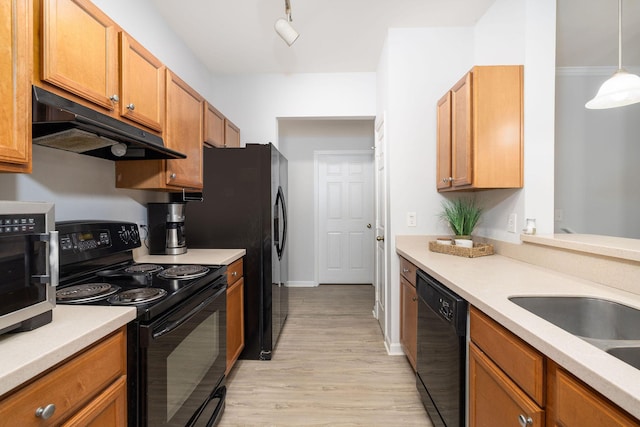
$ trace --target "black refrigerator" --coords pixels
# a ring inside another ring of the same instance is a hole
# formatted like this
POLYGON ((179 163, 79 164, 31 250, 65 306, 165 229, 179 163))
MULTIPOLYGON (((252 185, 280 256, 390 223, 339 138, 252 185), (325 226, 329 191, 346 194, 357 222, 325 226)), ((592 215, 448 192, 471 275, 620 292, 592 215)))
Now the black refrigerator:
POLYGON ((245 346, 240 359, 270 360, 288 313, 288 290, 285 286, 288 275, 287 248, 287 159, 270 143, 266 144, 247 144, 245 148, 205 148, 203 156, 203 187, 202 201, 188 201, 185 212, 186 244, 188 248, 246 248, 244 264, 244 287, 245 346))

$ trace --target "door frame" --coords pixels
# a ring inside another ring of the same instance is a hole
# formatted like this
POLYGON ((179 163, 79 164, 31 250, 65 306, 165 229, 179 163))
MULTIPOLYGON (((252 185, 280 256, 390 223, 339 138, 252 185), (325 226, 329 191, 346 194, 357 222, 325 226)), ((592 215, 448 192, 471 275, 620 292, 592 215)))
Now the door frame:
MULTIPOLYGON (((343 156, 356 155, 371 155, 373 174, 375 171, 375 158, 372 150, 318 150, 314 152, 314 242, 314 249, 315 253, 314 260, 314 281, 317 287, 320 284, 319 279, 319 254, 320 232, 319 205, 319 186, 318 177, 320 160, 319 162, 319 157, 323 155, 343 156)), ((375 196, 375 185, 372 185, 372 189, 374 189, 374 194, 371 196, 375 196)), ((372 212, 372 219, 375 214, 375 212, 372 212)), ((375 184, 375 179, 373 179, 374 183, 375 184)))

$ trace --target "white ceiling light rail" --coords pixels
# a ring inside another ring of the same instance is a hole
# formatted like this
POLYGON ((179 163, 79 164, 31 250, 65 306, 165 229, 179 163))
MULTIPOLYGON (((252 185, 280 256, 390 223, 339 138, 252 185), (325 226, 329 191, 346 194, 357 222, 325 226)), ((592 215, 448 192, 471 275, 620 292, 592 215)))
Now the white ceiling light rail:
POLYGON ((585 104, 585 107, 589 109, 606 109, 624 106, 640 102, 640 77, 634 74, 629 73, 622 68, 622 0, 618 0, 618 68, 611 78, 603 83, 594 98, 585 104))
POLYGON ((285 12, 287 19, 279 18, 275 23, 275 29, 279 36, 290 46, 296 41, 299 36, 299 34, 293 27, 290 22, 292 21, 291 14, 290 0, 285 0, 285 12))

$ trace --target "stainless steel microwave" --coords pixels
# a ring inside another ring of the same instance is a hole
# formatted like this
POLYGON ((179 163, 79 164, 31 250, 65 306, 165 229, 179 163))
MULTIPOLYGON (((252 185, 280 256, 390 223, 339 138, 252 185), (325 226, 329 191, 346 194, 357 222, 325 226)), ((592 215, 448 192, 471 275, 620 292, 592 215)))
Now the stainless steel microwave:
POLYGON ((0 333, 26 331, 31 330, 51 322, 56 300, 55 291, 59 276, 58 236, 55 227, 54 204, 45 202, 32 202, 0 201, 0 333))

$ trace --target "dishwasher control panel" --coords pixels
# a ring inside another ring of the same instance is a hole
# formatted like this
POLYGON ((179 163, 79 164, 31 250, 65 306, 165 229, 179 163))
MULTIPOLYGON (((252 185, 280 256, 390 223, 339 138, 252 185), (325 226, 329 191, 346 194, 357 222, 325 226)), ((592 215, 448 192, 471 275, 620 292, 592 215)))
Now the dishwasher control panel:
POLYGON ((446 298, 445 298, 441 296, 438 301, 439 309, 438 308, 439 313, 443 315, 448 321, 452 320, 454 315, 454 311, 452 307, 452 302, 446 298))

